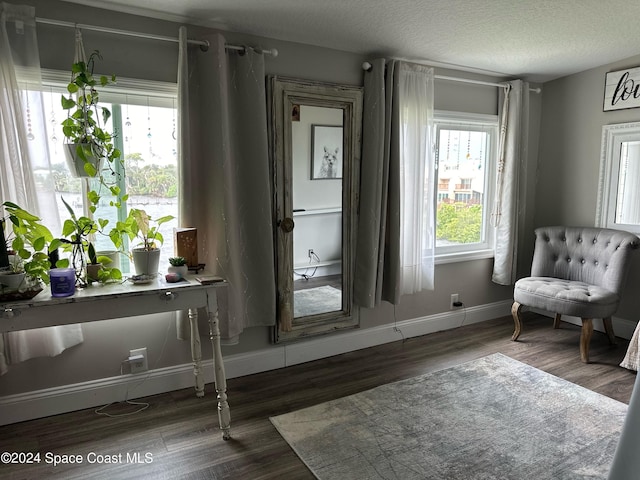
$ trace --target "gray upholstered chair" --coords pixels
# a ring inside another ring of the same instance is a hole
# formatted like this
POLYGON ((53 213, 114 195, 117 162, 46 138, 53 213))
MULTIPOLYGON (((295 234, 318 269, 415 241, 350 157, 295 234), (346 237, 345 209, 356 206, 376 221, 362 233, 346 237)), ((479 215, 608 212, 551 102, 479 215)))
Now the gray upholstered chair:
POLYGON ((611 342, 615 342, 611 318, 617 309, 628 271, 631 250, 638 246, 638 236, 627 232, 600 228, 554 226, 535 229, 536 239, 530 277, 520 279, 515 283, 512 311, 515 327, 512 340, 517 340, 521 333, 522 327, 521 308, 526 306, 555 313, 554 328, 558 328, 562 314, 579 317, 583 320, 580 342, 581 361, 589 363, 589 343, 592 335, 594 318, 602 318, 606 332, 611 342))

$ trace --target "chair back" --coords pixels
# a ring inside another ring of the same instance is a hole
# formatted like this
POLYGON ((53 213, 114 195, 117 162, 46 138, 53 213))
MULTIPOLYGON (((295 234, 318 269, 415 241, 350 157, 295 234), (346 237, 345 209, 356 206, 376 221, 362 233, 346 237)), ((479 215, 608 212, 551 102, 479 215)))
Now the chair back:
POLYGON ((532 265, 531 276, 544 277, 551 277, 584 282, 602 287, 619 295, 626 279, 629 263, 631 250, 637 248, 639 241, 637 236, 631 233, 618 230, 588 227, 551 226, 535 229, 536 238, 532 265))

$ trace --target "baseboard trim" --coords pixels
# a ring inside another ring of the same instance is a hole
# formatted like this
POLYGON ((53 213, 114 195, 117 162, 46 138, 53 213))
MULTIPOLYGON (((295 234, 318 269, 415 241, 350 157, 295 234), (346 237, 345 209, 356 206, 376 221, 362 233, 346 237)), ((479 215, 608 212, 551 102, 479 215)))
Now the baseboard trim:
MULTIPOLYGON (((469 324, 482 322, 509 314, 511 301, 504 301, 460 309, 365 329, 358 329, 329 336, 314 338, 292 344, 280 345, 247 353, 225 356, 225 367, 227 378, 234 378, 290 366, 399 340, 455 328, 469 324)), ((193 386, 193 368, 190 363, 152 370, 142 374, 119 376, 0 397, 0 426, 103 405, 115 402, 148 396, 193 386)), ((212 360, 203 361, 204 378, 206 383, 214 382, 212 360)))

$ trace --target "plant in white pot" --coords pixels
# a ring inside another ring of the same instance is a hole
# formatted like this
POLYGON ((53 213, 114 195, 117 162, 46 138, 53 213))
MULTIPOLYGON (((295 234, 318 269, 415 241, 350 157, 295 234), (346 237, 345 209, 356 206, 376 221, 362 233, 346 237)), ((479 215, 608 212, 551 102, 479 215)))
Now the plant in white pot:
POLYGON ((7 213, 12 229, 11 236, 6 232, 5 240, 7 247, 10 240, 10 248, 14 253, 10 261, 10 269, 8 275, 15 274, 23 274, 24 278, 16 288, 26 291, 26 298, 36 294, 42 289, 41 283, 49 284, 49 270, 51 266, 50 255, 60 244, 59 240, 55 239, 47 227, 42 224, 40 218, 34 215, 12 202, 4 202, 2 205, 7 213))
POLYGON ((185 258, 180 256, 172 257, 168 259, 169 262, 168 273, 173 273, 178 274, 180 278, 184 278, 188 273, 188 269, 187 262, 185 258))
POLYGON ((65 153, 71 173, 76 176, 83 176, 96 177, 100 172, 103 161, 107 160, 108 164, 112 170, 113 162, 120 159, 121 153, 114 145, 112 135, 101 127, 106 124, 111 115, 110 110, 105 107, 98 107, 99 93, 97 87, 103 87, 116 81, 115 75, 108 77, 103 75, 96 79, 94 75, 95 60, 101 58, 99 51, 94 51, 86 62, 80 61, 73 64, 71 71, 72 77, 67 89, 69 96, 63 95, 61 99, 62 107, 68 111, 68 116, 62 123, 64 136, 66 140, 65 153))
POLYGON ((155 277, 158 273, 159 268, 160 248, 164 240, 163 236, 159 230, 161 225, 174 219, 170 214, 154 220, 143 209, 131 209, 127 217, 124 222, 118 221, 115 226, 111 231, 109 235, 115 246, 119 249, 124 249, 124 244, 123 239, 125 235, 132 241, 137 241, 138 243, 132 245, 131 253, 137 275, 151 277, 155 277))

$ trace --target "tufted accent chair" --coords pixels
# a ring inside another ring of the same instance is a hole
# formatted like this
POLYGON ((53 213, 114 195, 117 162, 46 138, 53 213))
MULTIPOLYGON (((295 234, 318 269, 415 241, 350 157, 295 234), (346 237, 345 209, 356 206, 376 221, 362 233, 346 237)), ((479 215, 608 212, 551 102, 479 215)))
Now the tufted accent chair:
POLYGON ((581 361, 589 363, 589 344, 593 331, 593 318, 602 318, 606 332, 611 343, 616 343, 611 318, 617 309, 628 271, 631 250, 637 248, 639 241, 636 235, 618 230, 596 228, 552 226, 535 229, 536 240, 530 277, 520 279, 515 283, 512 311, 515 327, 512 340, 517 340, 522 330, 521 308, 525 306, 555 312, 554 328, 558 328, 563 314, 582 318, 580 346, 581 361))

